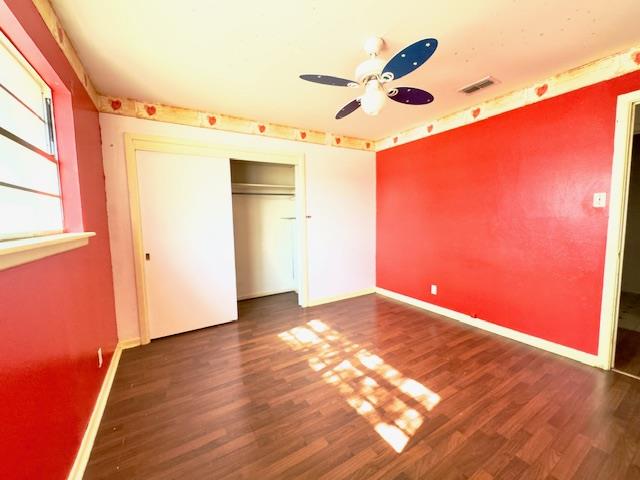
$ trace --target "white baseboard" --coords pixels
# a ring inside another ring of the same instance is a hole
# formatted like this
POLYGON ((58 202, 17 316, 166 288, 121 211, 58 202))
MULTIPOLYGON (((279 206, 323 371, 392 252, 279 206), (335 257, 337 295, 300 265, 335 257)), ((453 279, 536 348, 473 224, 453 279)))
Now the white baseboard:
POLYGON ((527 334, 483 320, 452 310, 382 288, 376 286, 376 293, 440 315, 442 315, 461 322, 502 336, 546 351, 569 358, 588 365, 603 368, 605 368, 598 356, 584 352, 527 334))
POLYGON ((141 345, 141 342, 140 337, 136 337, 131 339, 121 340, 118 342, 118 346, 123 350, 136 347, 141 345))
POLYGON ((267 296, 280 294, 285 293, 292 292, 295 290, 291 288, 291 289, 280 290, 274 291, 270 291, 260 292, 242 295, 238 296, 237 299, 239 301, 245 300, 267 296))
POLYGON ((99 427, 118 366, 123 349, 133 347, 136 340, 139 346, 140 339, 132 339, 124 342, 119 342, 116 347, 113 354, 90 418, 88 424, 73 465, 69 474, 67 480, 82 480, 99 427))
POLYGON ((360 296, 371 294, 376 292, 376 288, 368 288, 344 294, 335 296, 326 297, 310 300, 306 306, 309 307, 315 306, 323 304, 330 303, 342 300, 353 298, 360 296))

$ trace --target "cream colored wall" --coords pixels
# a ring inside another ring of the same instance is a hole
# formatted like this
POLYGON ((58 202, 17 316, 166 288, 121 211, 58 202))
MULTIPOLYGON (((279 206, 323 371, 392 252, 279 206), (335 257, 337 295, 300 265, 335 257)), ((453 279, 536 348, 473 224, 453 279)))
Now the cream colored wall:
POLYGON ((308 222, 308 278, 309 302, 313 303, 329 298, 375 288, 375 153, 324 145, 307 144, 300 142, 167 123, 101 113, 100 120, 102 134, 104 166, 106 182, 111 247, 119 338, 126 339, 139 337, 133 256, 124 149, 124 132, 188 139, 201 142, 283 153, 303 153, 305 158, 308 222))
POLYGON ((237 293, 238 299, 257 297, 296 290, 296 279, 294 274, 295 258, 295 221, 287 219, 295 216, 295 200, 291 197, 267 195, 242 195, 234 194, 233 199, 233 218, 237 293))

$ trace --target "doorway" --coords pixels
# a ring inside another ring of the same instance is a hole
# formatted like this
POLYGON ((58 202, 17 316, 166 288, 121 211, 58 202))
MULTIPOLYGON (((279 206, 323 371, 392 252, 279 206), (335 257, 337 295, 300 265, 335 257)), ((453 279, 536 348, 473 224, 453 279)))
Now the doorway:
POLYGON ((125 133, 125 153, 134 258, 136 295, 141 344, 148 344, 151 339, 237 320, 237 301, 231 170, 231 159, 241 158, 245 161, 289 165, 294 175, 293 205, 295 222, 294 256, 296 277, 293 285, 300 306, 305 307, 308 301, 307 224, 306 205, 305 160, 302 154, 281 153, 202 143, 191 140, 125 133))
POLYGON ((630 162, 628 179, 626 220, 624 230, 624 248, 622 258, 622 263, 617 327, 616 332, 615 353, 613 367, 617 371, 640 378, 640 116, 639 112, 640 106, 635 106, 634 125, 631 143, 630 162))
POLYGON ((232 190, 237 296, 239 301, 289 292, 298 292, 297 279, 301 276, 298 272, 296 247, 297 229, 295 169, 294 165, 265 162, 256 162, 231 159, 231 186, 232 190))

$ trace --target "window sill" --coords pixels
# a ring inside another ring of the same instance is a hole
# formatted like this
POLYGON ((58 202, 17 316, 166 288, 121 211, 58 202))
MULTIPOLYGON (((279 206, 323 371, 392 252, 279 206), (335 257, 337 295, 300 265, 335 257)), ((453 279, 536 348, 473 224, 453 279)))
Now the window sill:
POLYGON ((79 232, 77 233, 66 233, 6 241, 0 242, 0 271, 57 254, 81 247, 87 245, 90 237, 95 236, 95 232, 79 232))

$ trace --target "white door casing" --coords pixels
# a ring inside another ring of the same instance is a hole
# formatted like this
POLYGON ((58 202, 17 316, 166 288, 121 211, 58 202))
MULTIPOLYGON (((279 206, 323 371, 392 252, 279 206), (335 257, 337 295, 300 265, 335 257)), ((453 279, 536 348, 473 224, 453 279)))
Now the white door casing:
POLYGON ((629 182, 631 162, 631 151, 635 108, 640 102, 640 90, 617 96, 616 123, 614 139, 614 150, 611 175, 611 183, 609 197, 609 214, 607 232, 599 339, 598 356, 601 367, 605 369, 612 369, 614 360, 620 293, 627 211, 629 182))

